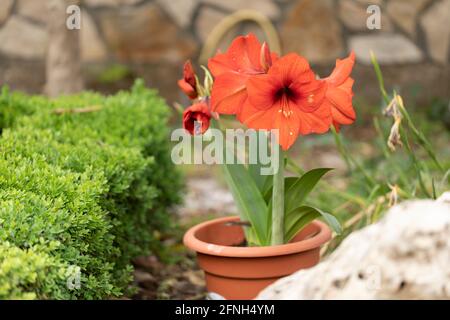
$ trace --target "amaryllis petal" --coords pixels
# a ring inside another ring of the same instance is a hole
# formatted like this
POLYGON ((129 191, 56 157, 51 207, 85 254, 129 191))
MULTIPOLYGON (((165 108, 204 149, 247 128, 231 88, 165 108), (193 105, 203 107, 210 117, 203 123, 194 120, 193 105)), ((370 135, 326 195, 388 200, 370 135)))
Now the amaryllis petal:
POLYGON ((348 125, 352 123, 353 123, 354 119, 351 118, 346 115, 337 108, 332 108, 331 110, 331 114, 333 118, 333 122, 339 124, 344 125, 348 125))
POLYGON ((311 133, 321 134, 328 131, 332 120, 330 110, 330 108, 323 105, 318 108, 315 112, 307 113, 292 107, 293 113, 287 118, 275 108, 273 108, 262 110, 256 108, 250 104, 246 104, 241 115, 246 121, 241 121, 250 128, 257 129, 264 129, 268 130, 273 129, 280 129, 280 144, 285 151, 295 142, 299 134, 304 135, 313 134, 311 133))
POLYGON ((237 77, 233 74, 228 72, 220 75, 215 79, 211 95, 211 100, 212 110, 219 113, 226 114, 238 114, 241 109, 243 104, 247 98, 246 85, 247 77, 237 77))
MULTIPOLYGON (((251 115, 244 122, 249 128, 270 130, 274 129, 278 130, 278 140, 283 150, 287 150, 296 140, 299 134, 300 122, 297 111, 295 111, 287 117, 280 112, 280 106, 274 108, 270 108, 265 110, 254 109, 251 115)), ((252 108, 250 105, 249 109, 244 108, 248 110, 252 108)))
POLYGON ((322 80, 326 85, 326 92, 323 104, 329 107, 332 115, 332 122, 336 129, 339 130, 339 125, 347 125, 352 123, 356 120, 356 115, 352 105, 352 98, 353 96, 352 87, 354 80, 349 77, 355 61, 355 56, 353 52, 348 57, 342 60, 336 60, 336 66, 330 76, 322 80))
POLYGON ((253 77, 246 82, 246 85, 250 103, 257 109, 263 110, 272 107, 275 102, 276 98, 276 93, 281 84, 278 80, 271 75, 267 74, 268 75, 262 75, 255 77, 253 77))
POLYGON ((274 128, 274 123, 272 115, 274 111, 272 108, 267 109, 263 110, 257 108, 247 100, 240 115, 239 120, 250 128, 255 129, 262 129, 269 130, 274 128))
POLYGON ((333 86, 337 86, 341 84, 350 76, 355 60, 355 55, 353 51, 352 51, 348 57, 344 59, 337 59, 336 62, 336 66, 335 68, 327 79, 328 83, 333 86))
POLYGON ((276 55, 274 55, 267 49, 263 48, 258 40, 253 34, 248 34, 250 35, 237 37, 232 43, 226 53, 218 54, 209 60, 208 65, 210 71, 215 78, 211 96, 211 100, 212 110, 219 113, 232 114, 237 114, 238 117, 247 98, 246 85, 247 80, 251 77, 265 74, 267 69, 261 64, 261 51, 265 51, 264 55, 269 55, 272 61, 276 60, 276 55))
MULTIPOLYGON (((296 140, 299 134, 301 121, 299 117, 299 110, 295 106, 291 106, 292 113, 287 116, 280 112, 281 108, 281 100, 278 106, 275 106, 274 110, 279 109, 273 117, 274 125, 275 129, 279 129, 279 143, 284 151, 285 150, 289 149, 296 140)), ((293 104, 293 102, 288 101, 289 104, 293 104)))
POLYGON ((325 96, 326 84, 322 81, 316 80, 314 75, 305 59, 296 54, 290 54, 277 60, 268 71, 267 75, 262 75, 250 77, 247 84, 248 99, 243 108, 238 119, 249 127, 256 129, 279 129, 279 142, 284 150, 288 149, 295 141, 299 134, 322 133, 326 132, 331 124, 331 107, 321 106, 325 96))
POLYGON ((313 112, 305 112, 299 111, 299 117, 300 121, 299 134, 303 135, 312 134, 310 133, 322 134, 328 131, 330 126, 332 122, 332 116, 329 107, 322 105, 313 112))
POLYGON ((338 87, 337 88, 329 87, 327 91, 327 99, 331 104, 333 109, 339 110, 340 112, 351 120, 355 120, 355 113, 352 107, 352 95, 338 87))
POLYGON ((237 37, 232 43, 226 53, 216 55, 216 56, 208 60, 208 67, 214 77, 216 77, 227 72, 232 72, 250 74, 264 73, 264 70, 260 63, 260 57, 261 45, 255 35, 249 33, 249 35, 237 37))
POLYGON ((326 86, 320 81, 315 80, 315 76, 311 77, 309 82, 301 82, 306 78, 299 78, 289 87, 293 90, 301 93, 295 97, 296 103, 301 110, 306 113, 313 112, 319 108, 320 104, 324 99, 326 91, 326 86))
POLYGON ((354 81, 353 79, 349 77, 339 86, 339 89, 344 91, 349 95, 352 97, 353 97, 353 94, 352 87, 354 83, 354 81))
POLYGON ((304 58, 294 53, 290 53, 277 60, 273 65, 269 73, 272 74, 276 74, 283 81, 292 81, 290 80, 300 81, 302 80, 306 82, 310 81, 311 75, 314 76, 310 68, 308 61, 304 58))

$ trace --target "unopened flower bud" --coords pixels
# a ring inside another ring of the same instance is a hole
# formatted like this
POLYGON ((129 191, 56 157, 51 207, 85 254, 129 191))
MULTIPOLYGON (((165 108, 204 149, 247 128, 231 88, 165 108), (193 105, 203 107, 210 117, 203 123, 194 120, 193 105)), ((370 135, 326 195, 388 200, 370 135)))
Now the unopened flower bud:
POLYGON ((269 47, 266 42, 264 42, 261 47, 260 56, 260 61, 261 65, 266 72, 268 71, 272 64, 272 60, 270 52, 269 47))

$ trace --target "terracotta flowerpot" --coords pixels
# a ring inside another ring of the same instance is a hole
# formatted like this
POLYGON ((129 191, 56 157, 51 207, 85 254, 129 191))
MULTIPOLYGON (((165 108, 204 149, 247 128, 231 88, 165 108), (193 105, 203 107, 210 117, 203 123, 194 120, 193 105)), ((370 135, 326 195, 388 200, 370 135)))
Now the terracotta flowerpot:
POLYGON ((256 247, 242 247, 236 246, 244 241, 244 233, 242 227, 235 225, 230 225, 230 222, 238 221, 239 217, 234 216, 216 219, 202 223, 193 227, 187 231, 184 237, 184 244, 189 248, 197 252, 197 257, 199 265, 205 272, 206 283, 208 291, 216 293, 227 299, 253 299, 264 288, 278 279, 291 274, 301 269, 312 267, 318 263, 320 258, 320 246, 331 239, 331 231, 327 225, 316 220, 308 225, 288 244, 274 246, 256 247))

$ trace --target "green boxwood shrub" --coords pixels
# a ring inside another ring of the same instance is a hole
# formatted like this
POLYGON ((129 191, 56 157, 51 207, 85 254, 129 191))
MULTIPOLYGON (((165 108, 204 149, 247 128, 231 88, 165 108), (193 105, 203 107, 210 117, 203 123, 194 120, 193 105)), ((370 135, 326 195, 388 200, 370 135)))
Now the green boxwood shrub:
MULTIPOLYGON (((170 159, 167 124, 169 113, 167 106, 155 92, 145 88, 141 82, 137 82, 130 92, 123 92, 107 97, 90 93, 50 100, 40 108, 30 106, 30 112, 25 116, 17 116, 3 133, 0 142, 0 213, 0 240, 22 250, 19 255, 31 252, 54 259, 66 271, 75 266, 80 268, 81 274, 80 288, 76 290, 54 286, 47 287, 46 282, 34 282, 35 287, 25 293, 34 292, 36 298, 102 298, 120 295, 130 282, 130 259, 134 256, 160 250, 160 246, 157 235, 169 227, 168 208, 178 202, 181 186, 179 176, 170 159), (100 110, 87 113, 72 113, 54 114, 53 109, 71 109, 98 106, 100 110)), ((36 265, 35 274, 39 274, 41 265, 36 265)), ((20 101, 22 107, 26 108, 27 102, 20 101)), ((51 283, 59 283, 57 278, 51 283)), ((30 98, 34 103, 37 98, 30 98)))
POLYGON ((13 125, 16 119, 24 115, 29 115, 33 114, 36 110, 40 110, 44 109, 48 107, 48 100, 41 96, 27 96, 26 94, 19 92, 11 92, 7 86, 4 86, 0 91, 0 132, 5 128, 7 128, 13 125))
POLYGON ((0 244, 0 300, 11 299, 31 299, 42 298, 69 299, 70 297, 65 289, 67 272, 67 269, 62 262, 47 254, 33 249, 21 249, 7 242, 0 244))

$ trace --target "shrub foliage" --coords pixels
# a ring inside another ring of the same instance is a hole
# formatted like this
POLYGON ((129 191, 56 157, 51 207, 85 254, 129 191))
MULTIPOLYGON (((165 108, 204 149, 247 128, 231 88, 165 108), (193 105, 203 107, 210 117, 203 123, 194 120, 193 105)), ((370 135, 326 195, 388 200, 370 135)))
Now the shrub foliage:
POLYGON ((3 90, 0 100, 1 125, 11 127, 3 130, 0 147, 0 298, 74 298, 95 299, 121 295, 129 283, 131 274, 130 258, 160 249, 157 235, 169 227, 168 208, 179 201, 180 179, 170 160, 167 124, 169 111, 163 100, 153 91, 147 89, 138 81, 130 92, 122 92, 110 97, 89 93, 49 100, 41 97, 29 97, 3 90), (79 270, 79 285, 76 289, 65 283, 75 270, 79 270), (93 108, 91 112, 69 112, 81 108, 93 108), (17 104, 20 110, 12 110, 17 104))

